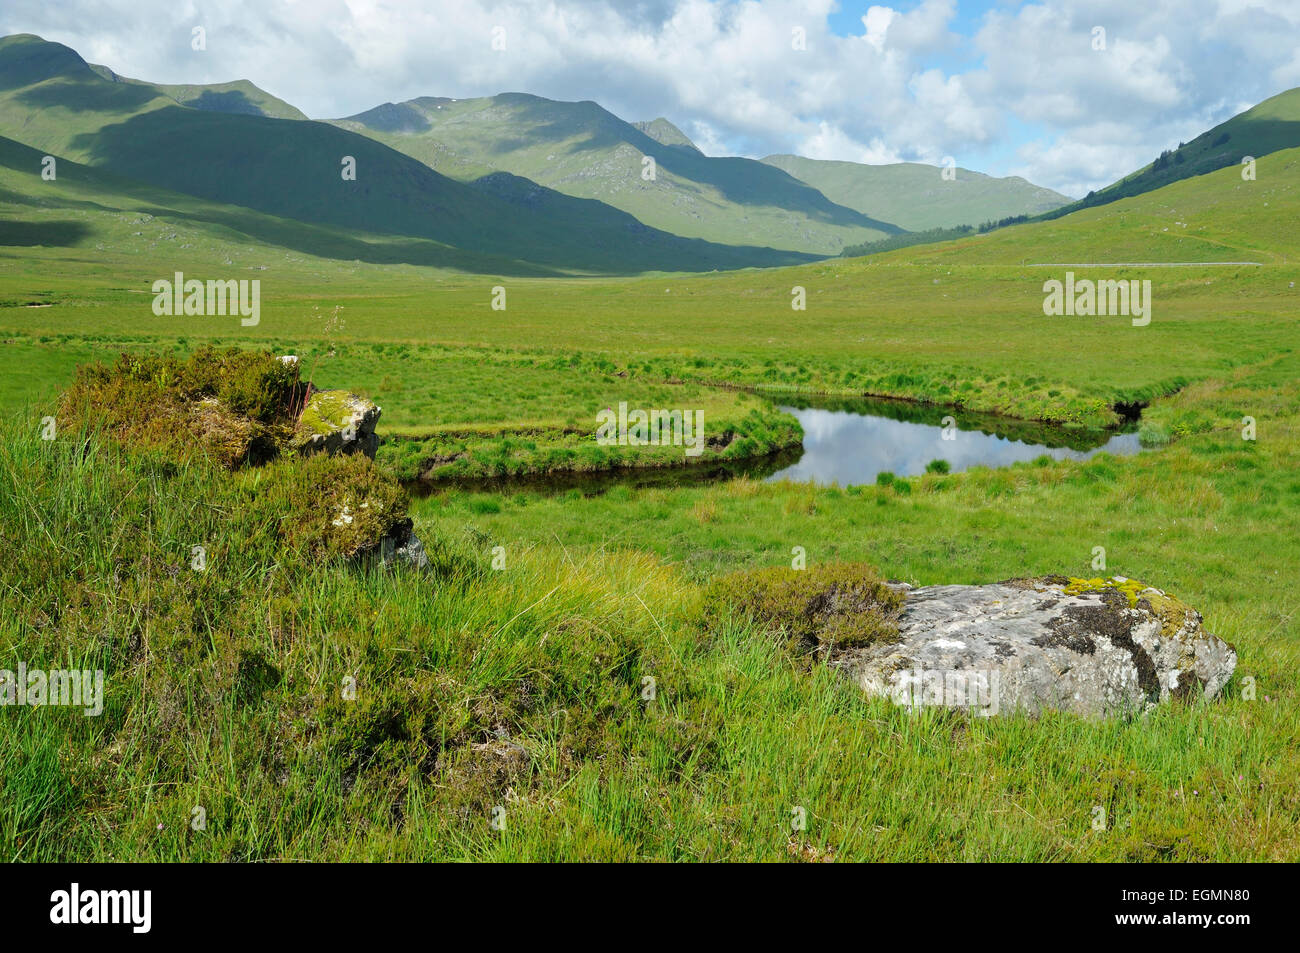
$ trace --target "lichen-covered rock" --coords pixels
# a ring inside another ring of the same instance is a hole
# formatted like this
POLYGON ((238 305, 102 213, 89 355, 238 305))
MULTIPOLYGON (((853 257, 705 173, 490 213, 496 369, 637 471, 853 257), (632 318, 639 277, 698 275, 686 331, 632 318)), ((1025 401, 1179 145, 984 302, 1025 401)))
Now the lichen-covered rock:
POLYGON ((378 448, 378 437, 375 428, 382 409, 369 400, 340 389, 314 392, 308 399, 299 418, 291 446, 304 456, 320 452, 335 454, 361 453, 373 459, 378 448))
POLYGON ((1116 576, 1109 580, 1072 580, 1061 576, 980 586, 935 586, 908 590, 895 643, 843 650, 831 661, 868 693, 887 696, 908 707, 939 705, 990 715, 1018 710, 1034 714, 1053 709, 1093 717, 1142 713, 1172 698, 1214 698, 1230 677, 1238 660, 1233 646, 1203 630, 1201 615, 1163 592, 1116 576))

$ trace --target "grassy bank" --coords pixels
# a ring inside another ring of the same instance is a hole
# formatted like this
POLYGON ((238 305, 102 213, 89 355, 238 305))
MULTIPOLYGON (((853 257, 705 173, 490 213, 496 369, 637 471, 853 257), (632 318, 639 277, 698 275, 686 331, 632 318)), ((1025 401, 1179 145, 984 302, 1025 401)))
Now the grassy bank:
POLYGON ((108 672, 102 717, 59 708, 0 708, 0 855, 12 860, 163 859, 1293 860, 1300 855, 1295 567, 1300 564, 1300 301, 1294 288, 1295 155, 1262 158, 1258 190, 1240 191, 1230 171, 1053 222, 938 246, 771 272, 548 282, 316 259, 268 246, 216 241, 161 218, 141 223, 85 207, 78 218, 103 249, 33 247, 0 252, 0 403, 13 412, 0 432, 0 667, 100 666, 108 672), (181 353, 210 342, 299 354, 304 374, 369 395, 385 408, 379 430, 416 470, 453 445, 482 472, 529 468, 616 402, 705 409, 706 421, 744 421, 755 397, 712 385, 785 393, 873 393, 1083 427, 1114 424, 1116 403, 1148 402, 1141 424, 1156 453, 939 473, 848 489, 735 480, 709 485, 437 492, 411 506, 435 567, 427 576, 305 548, 292 532, 315 497, 287 470, 283 479, 119 450, 98 436, 41 441, 39 421, 80 363, 155 348, 181 353), (812 564, 860 560, 914 584, 985 582, 1054 572, 1091 579, 1099 546, 1112 572, 1165 588, 1190 604, 1241 654, 1237 673, 1220 701, 1117 722, 905 714, 809 663, 705 593, 724 571, 788 565, 797 546, 812 564), (1132 261, 1254 259, 1262 267, 1074 268, 1080 276, 1151 279, 1156 293, 1152 324, 1042 316, 1042 263, 1095 262, 1102 253, 1132 261), (148 282, 174 272, 259 275, 265 283, 261 324, 151 316, 148 282), (508 285, 509 310, 490 310, 492 286, 508 285), (808 311, 791 311, 792 287, 807 289, 808 311), (190 569, 193 545, 210 554, 205 571, 190 569), (795 809, 806 811, 807 831, 791 830, 795 809))
MULTIPOLYGON (((433 577, 332 559, 310 560, 265 535, 265 520, 230 519, 241 477, 195 464, 178 468, 122 455, 98 441, 49 443, 12 424, 0 451, 4 662, 106 668, 105 714, 89 719, 75 709, 6 709, 0 719, 0 847, 7 859, 912 859, 1287 859, 1297 855, 1293 603, 1279 574, 1295 561, 1293 515, 1219 501, 1248 463, 1294 463, 1294 405, 1288 430, 1250 450, 1200 436, 1163 455, 977 474, 919 480, 906 498, 732 482, 719 488, 507 507, 517 538, 498 536, 480 514, 467 528, 462 500, 438 499, 419 523, 434 556, 433 577), (974 720, 954 714, 909 715, 795 659, 757 628, 702 600, 719 535, 732 533, 740 563, 781 564, 793 544, 807 545, 812 560, 869 551, 885 573, 936 582, 1086 565, 1065 540, 1090 538, 1087 528, 1042 532, 1084 503, 1099 541, 1112 543, 1112 571, 1139 565, 1204 609, 1211 629, 1235 642, 1259 692, 1248 701, 1236 680, 1224 700, 1197 708, 1172 707, 1141 721, 1095 724, 1068 718, 974 720), (1196 544, 1219 522, 1239 526, 1216 553, 1196 544), (189 568, 196 539, 209 547, 206 571, 189 568), (1105 807, 1112 827, 1092 830, 1095 805, 1105 807), (506 543, 504 569, 492 570, 492 544, 506 543), (807 831, 790 829, 795 808, 807 811, 807 831), (1162 481, 1154 460, 1182 476, 1162 481), (205 829, 190 826, 201 806, 205 829)), ((1274 492, 1294 492, 1286 476, 1276 476, 1274 492)))

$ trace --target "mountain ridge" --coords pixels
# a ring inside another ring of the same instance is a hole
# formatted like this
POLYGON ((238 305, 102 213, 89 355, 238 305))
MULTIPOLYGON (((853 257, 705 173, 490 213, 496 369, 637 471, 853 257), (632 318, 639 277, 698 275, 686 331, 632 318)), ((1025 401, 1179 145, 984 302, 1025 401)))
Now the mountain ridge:
POLYGON ((530 183, 496 180, 478 186, 449 178, 374 139, 322 122, 186 107, 151 85, 109 80, 69 48, 28 35, 0 39, 0 134, 45 152, 161 188, 303 222, 433 240, 468 252, 577 272, 620 273, 660 270, 685 271, 796 263, 816 256, 693 240, 651 228, 626 213, 599 202, 574 198, 530 183), (350 181, 340 172, 345 156, 355 161, 356 177, 350 181))
POLYGON ((952 170, 952 179, 943 178, 943 168, 921 163, 894 163, 874 165, 837 160, 818 160, 787 154, 773 154, 761 160, 785 171, 816 188, 833 201, 894 222, 911 232, 981 223, 1050 210, 1071 201, 1069 197, 1034 184, 1018 176, 996 177, 959 167, 952 170))
POLYGON ((1207 174, 1243 161, 1248 156, 1257 159, 1275 152, 1300 146, 1300 86, 1278 93, 1210 128, 1172 150, 1164 150, 1154 161, 1109 185, 1065 206, 1043 214, 1053 217, 1146 193, 1184 179, 1207 174))
POLYGON ((377 139, 452 177, 474 178, 495 170, 509 172, 574 196, 599 200, 628 212, 644 223, 674 234, 724 243, 744 242, 823 255, 837 253, 847 244, 898 233, 903 229, 833 202, 817 190, 782 171, 748 158, 706 156, 668 120, 656 119, 637 125, 623 120, 593 101, 563 102, 526 93, 511 92, 470 99, 420 97, 397 104, 388 104, 332 122, 377 139))

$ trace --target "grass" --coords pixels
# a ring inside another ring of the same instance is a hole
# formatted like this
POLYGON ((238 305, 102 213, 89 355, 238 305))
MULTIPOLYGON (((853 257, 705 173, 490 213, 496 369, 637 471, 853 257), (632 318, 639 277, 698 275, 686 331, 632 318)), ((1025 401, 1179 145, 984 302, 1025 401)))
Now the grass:
POLYGON ((0 444, 0 664, 79 664, 108 670, 103 717, 56 709, 0 709, 0 856, 22 860, 554 859, 757 860, 1293 860, 1300 855, 1295 567, 1300 563, 1300 398, 1294 229, 1300 172, 1294 150, 1263 157, 1254 191, 1227 170, 1063 219, 937 246, 772 272, 545 281, 330 260, 226 236, 165 211, 141 224, 118 209, 8 203, 0 211, 31 223, 77 216, 87 244, 0 249, 0 401, 10 412, 0 444), (745 413, 748 387, 788 392, 879 393, 1083 426, 1115 423, 1117 401, 1150 401, 1141 422, 1155 453, 899 477, 848 489, 750 481, 558 491, 444 489, 410 507, 435 566, 432 578, 358 563, 327 547, 315 557, 281 530, 314 496, 291 467, 280 492, 259 492, 268 474, 124 453, 100 437, 39 440, 39 424, 81 361, 157 349, 180 355, 208 343, 294 352, 323 384, 363 390, 385 406, 380 432, 428 440, 474 432, 491 441, 583 421, 616 398, 745 413), (908 714, 791 655, 762 625, 707 593, 723 574, 788 566, 799 546, 811 567, 856 561, 913 584, 974 583, 1057 573, 1084 580, 1119 574, 1161 588, 1204 614, 1207 628, 1236 645, 1241 662, 1222 699, 1099 724, 1064 716, 975 720, 951 711, 908 714), (1250 257, 1260 268, 1103 269, 1095 277, 1151 277, 1157 293, 1153 321, 1044 319, 1039 262, 1091 261, 1250 257), (260 326, 151 316, 148 283, 175 271, 259 274, 266 285, 260 326), (491 287, 506 283, 509 309, 490 310, 491 287), (809 311, 789 309, 794 284, 808 288, 809 311), (346 327, 325 328, 320 316, 341 303, 346 327), (188 569, 192 545, 210 553, 204 573, 188 569), (208 811, 205 831, 189 827, 196 805, 208 811), (807 812, 807 831, 790 827, 796 807, 807 812))
MULTIPOLYGON (((222 517, 229 475, 195 465, 167 475, 101 445, 53 445, 17 433, 0 453, 6 551, 3 624, 8 658, 72 660, 107 669, 106 712, 98 719, 61 709, 8 710, 0 724, 5 796, 0 802, 0 841, 7 859, 265 860, 330 859, 1099 860, 1289 859, 1295 857, 1294 694, 1294 645, 1282 638, 1295 607, 1278 598, 1262 617, 1252 595, 1270 575, 1267 562, 1235 602, 1211 600, 1211 627, 1236 642, 1260 693, 1195 708, 1169 708, 1141 721, 1094 724, 1059 716, 984 722, 949 713, 913 715, 864 696, 823 668, 801 669, 758 629, 723 613, 705 635, 696 623, 703 596, 684 571, 644 550, 511 544, 500 572, 468 536, 439 545, 437 581, 338 562, 284 559, 292 550, 247 546, 249 528, 222 517), (208 539, 212 558, 201 576, 184 565, 193 540, 208 539), (1092 831, 1093 806, 1103 806, 1113 828, 1092 831), (807 831, 791 830, 792 811, 807 811, 807 831), (196 805, 207 811, 204 831, 189 827, 196 805)), ((812 492, 792 486, 730 491, 748 501, 812 492)), ((1005 532, 994 558, 1025 566, 1005 532)))
MULTIPOLYGON (((317 346, 342 357, 348 385, 372 393, 400 429, 512 416, 504 399, 496 411, 461 413, 459 399, 491 405, 483 384, 454 395, 457 380, 531 362, 570 394, 589 386, 551 364, 574 360, 582 376, 623 372, 649 382, 719 383, 791 392, 889 395, 1061 424, 1096 427, 1115 424, 1114 404, 1147 402, 1175 392, 1187 382, 1252 364, 1294 346, 1299 271, 1292 224, 1300 209, 1296 182, 1300 150, 1261 158, 1259 181, 1246 184, 1229 169, 1054 222, 1008 228, 994 234, 860 259, 775 270, 628 279, 523 279, 321 259, 259 244, 238 245, 182 219, 157 216, 145 222, 115 211, 80 210, 87 246, 16 249, 0 258, 0 341, 3 348, 45 343, 59 350, 204 342, 267 346, 297 353, 317 346), (1151 278, 1155 303, 1151 326, 1134 329, 1126 317, 1076 319, 1044 317, 1042 284, 1070 262, 1189 260, 1263 261, 1262 267, 1072 268, 1082 278, 1151 278), (177 270, 198 276, 251 275, 264 283, 261 323, 248 329, 218 319, 156 318, 148 308, 150 283, 177 270), (320 314, 342 305, 347 328, 326 338, 320 314), (791 310, 791 288, 807 289, 808 311, 791 310), (491 309, 493 287, 507 288, 507 310, 491 309)), ((526 380, 512 394, 522 400, 516 421, 538 420, 550 396, 529 398, 526 380)), ((75 359, 71 350, 45 388, 51 393, 69 379, 75 359)), ((0 383, 0 398, 12 406, 37 394, 0 383)), ((5 360, 21 367, 29 351, 19 350, 5 360)))

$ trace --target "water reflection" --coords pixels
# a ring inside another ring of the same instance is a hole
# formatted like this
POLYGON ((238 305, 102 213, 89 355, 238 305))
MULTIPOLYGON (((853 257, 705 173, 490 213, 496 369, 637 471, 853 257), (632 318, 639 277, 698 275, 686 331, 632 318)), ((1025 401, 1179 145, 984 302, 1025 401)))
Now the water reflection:
POLYGON ((525 491, 555 493, 577 490, 584 495, 597 495, 615 486, 666 487, 727 480, 744 475, 755 479, 805 481, 844 486, 874 483, 880 471, 908 477, 922 473, 933 459, 945 459, 953 473, 978 465, 997 467, 1044 456, 1082 460, 1102 451, 1122 456, 1141 451, 1135 428, 1124 432, 1074 429, 891 400, 823 397, 793 397, 781 408, 799 419, 805 433, 802 448, 741 461, 714 462, 663 469, 623 469, 593 473, 539 474, 519 477, 408 483, 409 491, 419 497, 450 486, 485 492, 525 491), (946 429, 955 439, 942 439, 946 429))
POLYGON ((844 486, 874 482, 879 473, 886 471, 902 477, 924 473, 928 463, 939 458, 947 461, 953 473, 976 465, 1003 466, 1044 456, 1082 460, 1102 451, 1118 455, 1137 453, 1140 449, 1137 432, 1072 433, 1070 441, 1033 442, 979 429, 962 429, 963 421, 958 420, 948 429, 936 423, 897 419, 854 410, 786 406, 781 408, 798 418, 805 432, 802 457, 767 478, 771 480, 809 481, 823 485, 836 484, 844 486), (945 429, 954 439, 944 439, 945 429), (1094 443, 1090 448, 1079 444, 1094 443))

